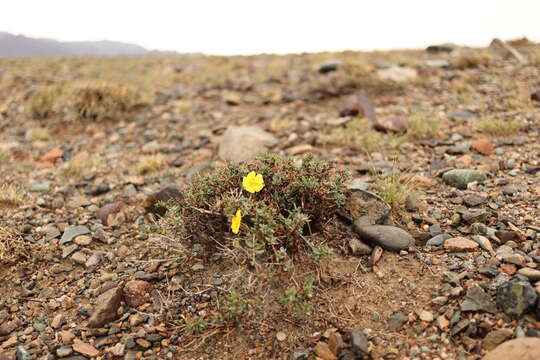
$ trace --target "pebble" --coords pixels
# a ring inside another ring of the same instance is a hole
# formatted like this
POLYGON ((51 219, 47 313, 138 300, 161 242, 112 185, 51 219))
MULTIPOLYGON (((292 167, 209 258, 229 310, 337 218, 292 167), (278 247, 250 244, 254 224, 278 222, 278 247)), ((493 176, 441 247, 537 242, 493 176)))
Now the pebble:
POLYGON ((498 345, 502 343, 513 336, 513 330, 508 328, 501 328, 503 329, 498 329, 490 331, 485 337, 482 343, 482 347, 487 350, 491 350, 498 346, 498 345))
POLYGON ((281 342, 286 340, 287 336, 287 334, 283 332, 282 333, 281 331, 276 333, 276 339, 281 342))
POLYGON ((337 360, 337 358, 331 351, 327 343, 322 342, 318 342, 314 348, 313 350, 318 357, 324 360, 337 360))
POLYGON ((59 347, 56 351, 57 356, 61 358, 64 357, 71 355, 73 352, 73 348, 72 350, 71 346, 61 346, 63 347, 59 347))
POLYGON ((462 311, 483 311, 491 313, 496 313, 496 307, 489 294, 486 293, 481 287, 474 283, 468 290, 463 301, 460 306, 462 311))
POLYGON ((102 327, 110 322, 114 320, 118 317, 117 312, 121 301, 123 297, 123 293, 122 288, 116 287, 106 291, 97 298, 96 302, 96 306, 89 320, 88 327, 93 328, 98 328, 102 327))
POLYGON ((434 319, 434 314, 426 310, 422 310, 419 314, 419 316, 420 320, 428 322, 432 322, 434 319))
POLYGON ((92 237, 87 235, 79 235, 81 236, 76 236, 73 241, 74 241, 74 243, 81 246, 85 246, 89 245, 92 241, 92 237))
POLYGON ((76 251, 71 257, 72 260, 77 263, 83 265, 85 265, 87 258, 85 254, 79 251, 76 251))
POLYGON ((373 225, 360 227, 355 223, 354 227, 356 232, 359 234, 361 238, 369 242, 382 247, 383 249, 395 251, 405 250, 414 245, 414 238, 406 231, 400 228, 384 225, 373 225))
POLYGON ((447 185, 449 185, 459 189, 467 189, 468 184, 474 182, 484 182, 487 178, 487 173, 483 171, 468 169, 454 169, 447 172, 443 174, 443 179, 447 185))
POLYGON ((348 244, 351 251, 353 255, 357 256, 366 255, 370 254, 372 252, 372 248, 368 245, 361 241, 355 238, 353 238, 349 240, 348 244))
POLYGON ((456 237, 445 240, 444 244, 444 248, 448 250, 453 252, 472 251, 476 250, 480 245, 476 242, 472 240, 463 237, 456 237))
POLYGON ((388 328, 391 331, 399 331, 408 320, 408 316, 405 315, 400 313, 393 313, 388 316, 387 322, 388 328))
POLYGON ((50 182, 44 182, 40 183, 34 184, 28 189, 32 192, 48 192, 50 189, 50 182))
POLYGON ((70 226, 65 229, 59 243, 63 244, 67 243, 71 241, 76 237, 82 235, 88 234, 91 232, 90 231, 87 227, 82 225, 77 225, 79 226, 70 226))
POLYGON ((522 268, 518 270, 518 273, 526 277, 531 281, 535 282, 540 280, 540 270, 535 269, 531 268, 522 268))
POLYGON ((153 287, 151 283, 141 280, 130 280, 125 284, 124 289, 124 299, 127 304, 131 307, 137 307, 142 305, 150 301, 150 297, 149 295, 152 288, 153 287))
POLYGON ((525 360, 540 359, 540 338, 530 337, 525 337, 523 338, 519 338, 507 341, 497 347, 485 355, 481 360, 504 360, 508 359, 515 360, 525 360))
POLYGON ((351 337, 351 348, 354 353, 359 356, 365 356, 369 354, 369 344, 366 335, 360 330, 355 330, 350 333, 351 337))
POLYGON ((426 243, 427 246, 440 246, 447 240, 452 238, 452 236, 448 234, 441 234, 437 235, 428 240, 426 243))
POLYGON ((73 350, 83 355, 90 357, 95 357, 99 355, 100 353, 95 347, 90 344, 86 343, 83 342, 77 339, 76 338, 73 344, 73 350))

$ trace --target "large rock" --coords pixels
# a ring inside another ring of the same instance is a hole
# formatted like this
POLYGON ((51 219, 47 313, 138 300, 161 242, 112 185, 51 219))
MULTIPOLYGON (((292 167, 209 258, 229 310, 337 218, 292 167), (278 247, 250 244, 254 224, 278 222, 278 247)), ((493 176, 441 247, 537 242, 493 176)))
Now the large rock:
POLYGON ((519 338, 508 341, 498 346, 493 350, 486 354, 481 360, 533 360, 540 359, 540 338, 532 337, 522 337, 524 338, 519 338))
POLYGON ((102 294, 97 298, 97 305, 94 310, 89 320, 88 327, 93 328, 97 328, 102 327, 110 322, 115 320, 118 316, 117 311, 123 298, 123 292, 121 287, 115 287, 108 290, 102 294))
POLYGON ((508 315, 517 318, 522 317, 524 313, 533 308, 536 303, 538 295, 535 290, 531 285, 528 279, 521 275, 517 275, 497 287, 496 298, 497 306, 503 310, 508 315))
POLYGON ((476 170, 470 169, 455 169, 445 172, 443 175, 443 179, 447 185, 449 185, 459 189, 467 189, 468 184, 476 181, 481 183, 487 179, 487 173, 483 171, 476 170))
POLYGON ((412 68, 406 67, 393 66, 385 69, 380 69, 376 71, 376 75, 383 80, 389 80, 397 82, 407 82, 415 79, 419 76, 416 70, 412 68))
POLYGON ((359 226, 355 223, 354 228, 361 238, 373 244, 381 246, 383 249, 395 251, 405 250, 414 244, 414 239, 407 231, 393 226, 381 225, 359 226))
POLYGON ((251 160, 261 153, 266 151, 271 147, 277 144, 277 139, 271 134, 265 131, 261 128, 257 126, 242 126, 238 127, 234 126, 230 126, 225 132, 222 137, 218 153, 220 157, 224 160, 232 162, 239 162, 251 160))
POLYGON ((506 59, 513 58, 517 60, 520 64, 524 65, 528 65, 528 60, 518 51, 514 48, 508 44, 504 42, 499 39, 493 39, 490 44, 489 48, 493 53, 506 59))

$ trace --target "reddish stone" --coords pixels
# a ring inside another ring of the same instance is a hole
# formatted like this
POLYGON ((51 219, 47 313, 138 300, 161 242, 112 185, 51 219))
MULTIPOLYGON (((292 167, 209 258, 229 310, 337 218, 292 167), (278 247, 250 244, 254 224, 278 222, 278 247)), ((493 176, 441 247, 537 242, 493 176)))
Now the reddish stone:
POLYGON ((481 154, 486 155, 490 155, 494 153, 495 152, 495 148, 493 144, 487 139, 483 138, 476 141, 472 144, 472 146, 475 150, 481 154))
POLYGON ((501 266, 501 270, 505 273, 511 276, 515 274, 516 274, 517 270, 515 265, 511 264, 502 264, 501 266))
POLYGON ((469 167, 472 163, 472 157, 470 155, 466 154, 457 159, 457 163, 458 162, 462 163, 465 167, 469 167))
POLYGON ((376 130, 387 132, 387 131, 401 133, 406 131, 408 127, 408 121, 405 117, 393 116, 382 118, 378 118, 373 125, 376 130))
POLYGON ((472 251, 476 250, 479 246, 480 245, 476 242, 472 240, 468 239, 464 237, 455 237, 449 239, 445 241, 444 246, 445 249, 455 252, 466 251, 472 251))
POLYGON ((54 148, 41 157, 41 161, 46 162, 50 162, 52 163, 57 159, 63 156, 64 155, 64 151, 62 149, 58 148, 54 148))
POLYGON ((153 285, 145 281, 139 280, 131 280, 125 284, 124 289, 124 294, 126 303, 131 307, 137 307, 146 303, 150 301, 150 296, 149 294, 153 285))
POLYGON ((91 357, 97 357, 100 353, 95 347, 90 344, 86 343, 83 342, 77 339, 74 342, 73 346, 73 350, 86 356, 91 357))

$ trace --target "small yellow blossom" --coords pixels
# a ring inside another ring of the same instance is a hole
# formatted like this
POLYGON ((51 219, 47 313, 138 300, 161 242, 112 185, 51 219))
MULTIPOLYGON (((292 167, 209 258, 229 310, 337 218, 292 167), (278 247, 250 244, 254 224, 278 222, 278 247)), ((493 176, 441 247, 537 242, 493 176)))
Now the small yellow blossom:
POLYGON ((235 215, 231 220, 231 230, 234 234, 238 234, 239 232, 241 221, 242 217, 241 210, 237 210, 237 211, 235 215))
POLYGON ((263 174, 258 174, 253 171, 243 178, 243 183, 242 181, 243 187, 247 192, 253 193, 258 192, 262 190, 264 186, 264 181, 262 175, 263 174))

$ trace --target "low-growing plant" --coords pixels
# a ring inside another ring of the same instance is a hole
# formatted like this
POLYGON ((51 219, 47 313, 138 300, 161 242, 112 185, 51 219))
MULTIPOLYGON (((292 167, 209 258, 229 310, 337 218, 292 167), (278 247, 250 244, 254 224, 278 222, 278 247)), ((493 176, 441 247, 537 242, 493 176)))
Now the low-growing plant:
POLYGON ((303 282, 301 286, 296 286, 296 287, 285 290, 282 297, 279 301, 280 304, 288 309, 293 311, 296 316, 300 317, 309 312, 313 311, 313 307, 309 304, 309 300, 313 295, 314 279, 310 277, 306 277, 303 282))
POLYGON ((162 170, 167 166, 167 161, 166 157, 162 154, 158 154, 154 155, 143 156, 139 161, 137 167, 137 172, 142 175, 162 170))
POLYGON ((370 152, 380 145, 382 140, 381 134, 373 130, 371 122, 365 118, 354 118, 342 127, 336 127, 328 130, 324 130, 319 133, 317 137, 318 142, 324 145, 329 144, 350 146, 353 147, 358 148, 366 152, 370 152))
POLYGON ((460 55, 451 58, 449 62, 451 67, 455 69, 462 70, 472 68, 476 68, 482 66, 488 66, 491 60, 491 56, 485 52, 471 52, 460 55))
POLYGON ((418 140, 431 139, 436 137, 439 128, 440 120, 438 116, 433 115, 429 115, 422 111, 416 111, 408 117, 408 127, 406 135, 412 140, 418 140))
POLYGON ((398 173, 393 174, 389 175, 375 174, 375 185, 381 198, 387 202, 392 208, 395 208, 403 203, 406 197, 410 192, 410 179, 406 179, 402 174, 398 173))
POLYGON ((46 118, 56 113, 57 113, 63 94, 63 87, 60 85, 49 85, 40 88, 33 92, 31 96, 28 98, 27 105, 27 111, 29 115, 35 118, 46 118))
POLYGON ((476 126, 478 130, 482 133, 494 136, 507 136, 515 134, 519 132, 523 129, 525 125, 522 121, 516 120, 509 120, 497 119, 489 117, 479 121, 476 126))
POLYGON ((344 182, 349 178, 346 172, 334 169, 327 163, 317 160, 311 155, 305 156, 299 164, 293 158, 284 158, 274 155, 263 154, 250 163, 234 163, 194 180, 187 188, 181 198, 169 203, 167 213, 160 221, 159 228, 173 234, 182 240, 195 244, 201 244, 208 250, 214 250, 220 247, 244 250, 251 264, 256 264, 261 259, 270 259, 286 263, 291 253, 304 248, 310 250, 304 238, 320 232, 326 224, 336 219, 338 209, 346 203, 346 189, 344 182))
POLYGON ((9 208, 18 206, 23 204, 26 197, 25 191, 19 187, 12 184, 2 184, 0 187, 0 208, 5 207, 9 208))

